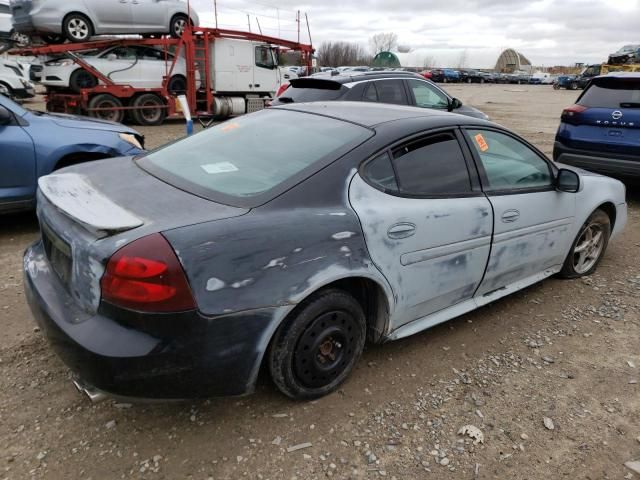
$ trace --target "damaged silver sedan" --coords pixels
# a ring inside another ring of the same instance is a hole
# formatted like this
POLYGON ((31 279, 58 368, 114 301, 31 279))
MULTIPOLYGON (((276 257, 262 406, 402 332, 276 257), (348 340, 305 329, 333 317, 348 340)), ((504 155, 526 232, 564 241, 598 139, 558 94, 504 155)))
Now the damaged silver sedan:
POLYGON ((294 399, 312 399, 336 390, 351 372, 367 341, 378 343, 405 337, 465 313, 556 274, 570 279, 593 273, 610 240, 624 229, 627 215, 624 186, 617 180, 552 163, 537 149, 513 133, 488 121, 448 113, 380 104, 329 102, 272 108, 226 122, 151 153, 71 167, 39 180, 38 213, 43 237, 24 253, 25 286, 32 311, 59 355, 77 375, 88 393, 135 397, 176 398, 246 394, 253 390, 261 365, 268 369, 277 388, 294 399))

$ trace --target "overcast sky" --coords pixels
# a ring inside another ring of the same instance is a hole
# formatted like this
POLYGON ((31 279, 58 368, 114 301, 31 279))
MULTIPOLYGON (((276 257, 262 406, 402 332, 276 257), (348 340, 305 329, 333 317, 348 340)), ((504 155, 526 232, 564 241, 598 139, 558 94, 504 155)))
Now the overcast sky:
MULTIPOLYGON (((416 0, 393 1, 371 0, 307 0, 302 3, 295 0, 218 0, 218 18, 220 26, 247 30, 247 13, 250 14, 251 28, 257 32, 257 16, 264 34, 277 35, 292 39, 296 37, 295 11, 299 9, 308 14, 314 46, 326 40, 343 40, 356 42, 368 47, 368 37, 380 32, 394 32, 398 34, 400 44, 411 47, 413 51, 402 58, 404 64, 417 66, 423 63, 425 57, 433 57, 438 66, 457 66, 462 54, 466 51, 466 66, 480 68, 493 67, 500 51, 506 48, 514 48, 529 58, 534 65, 547 66, 570 64, 577 62, 598 63, 606 60, 608 54, 629 43, 640 43, 640 0, 416 0)), ((191 0, 206 26, 213 26, 213 0, 191 0)), ((307 40, 306 27, 303 22, 303 40, 307 40)))

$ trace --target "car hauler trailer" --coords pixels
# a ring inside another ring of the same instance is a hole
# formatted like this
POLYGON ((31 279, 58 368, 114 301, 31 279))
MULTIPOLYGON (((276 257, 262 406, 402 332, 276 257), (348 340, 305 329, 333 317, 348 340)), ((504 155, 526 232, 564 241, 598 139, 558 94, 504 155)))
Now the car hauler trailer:
POLYGON ((303 62, 311 69, 312 45, 249 32, 215 28, 192 27, 186 29, 181 38, 136 39, 116 38, 104 39, 82 43, 38 46, 11 50, 10 54, 43 57, 66 57, 97 79, 96 85, 90 88, 83 88, 78 92, 68 89, 47 91, 47 111, 87 115, 120 123, 126 118, 142 125, 159 125, 168 117, 180 117, 182 112, 175 91, 170 91, 169 84, 177 60, 184 57, 187 67, 184 91, 192 117, 204 123, 259 110, 272 98, 282 81, 282 75, 277 62, 279 50, 288 50, 300 52, 303 62), (85 60, 79 52, 116 46, 128 46, 145 45, 161 50, 165 55, 165 73, 160 88, 135 88, 129 85, 115 82, 85 60))

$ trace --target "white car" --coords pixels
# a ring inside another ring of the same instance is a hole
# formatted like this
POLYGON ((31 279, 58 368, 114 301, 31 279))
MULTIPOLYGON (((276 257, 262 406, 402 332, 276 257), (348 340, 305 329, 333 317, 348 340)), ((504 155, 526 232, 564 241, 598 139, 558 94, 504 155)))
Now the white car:
POLYGON ((189 21, 196 27, 200 22, 195 11, 188 8, 186 1, 176 0, 11 0, 11 11, 13 18, 14 31, 26 34, 38 34, 49 43, 62 43, 66 39, 75 42, 87 42, 93 35, 116 34, 170 34, 176 38, 180 37, 189 21))
POLYGON ((0 58, 0 86, 4 86, 10 98, 14 98, 19 100, 31 98, 35 96, 35 90, 34 85, 25 75, 21 66, 16 62, 8 59, 0 58))
MULTIPOLYGON (((118 84, 128 85, 135 88, 160 88, 164 77, 168 74, 174 59, 174 55, 165 52, 158 49, 146 46, 116 46, 103 50, 94 50, 86 52, 82 55, 83 60, 100 72, 118 84)), ((56 58, 44 62, 42 70, 37 73, 40 83, 48 87, 59 88, 69 88, 78 92, 84 88, 94 88, 98 83, 98 79, 72 60, 67 58, 56 58)), ((176 61, 172 71, 168 86, 169 91, 173 93, 186 91, 186 78, 187 72, 185 60, 180 57, 176 61)), ((195 73, 199 84, 199 72, 195 73)))

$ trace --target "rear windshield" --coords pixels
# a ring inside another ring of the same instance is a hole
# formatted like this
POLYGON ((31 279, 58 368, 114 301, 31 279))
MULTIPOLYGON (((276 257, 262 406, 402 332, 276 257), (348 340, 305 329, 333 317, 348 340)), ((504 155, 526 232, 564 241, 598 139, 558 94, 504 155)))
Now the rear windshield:
POLYGON ((254 199, 268 201, 277 187, 288 188, 290 183, 299 181, 336 159, 372 135, 370 130, 354 124, 322 116, 274 108, 232 119, 150 153, 138 159, 140 166, 168 183, 195 194, 223 203, 239 206, 253 206, 265 203, 254 199))
POLYGON ((578 104, 586 107, 605 108, 640 108, 640 79, 605 79, 595 80, 579 99, 578 104))
POLYGON ((316 79, 304 79, 298 81, 294 80, 290 82, 291 86, 283 92, 278 99, 283 102, 298 102, 331 101, 340 98, 346 88, 339 83, 333 81, 329 81, 316 79))

